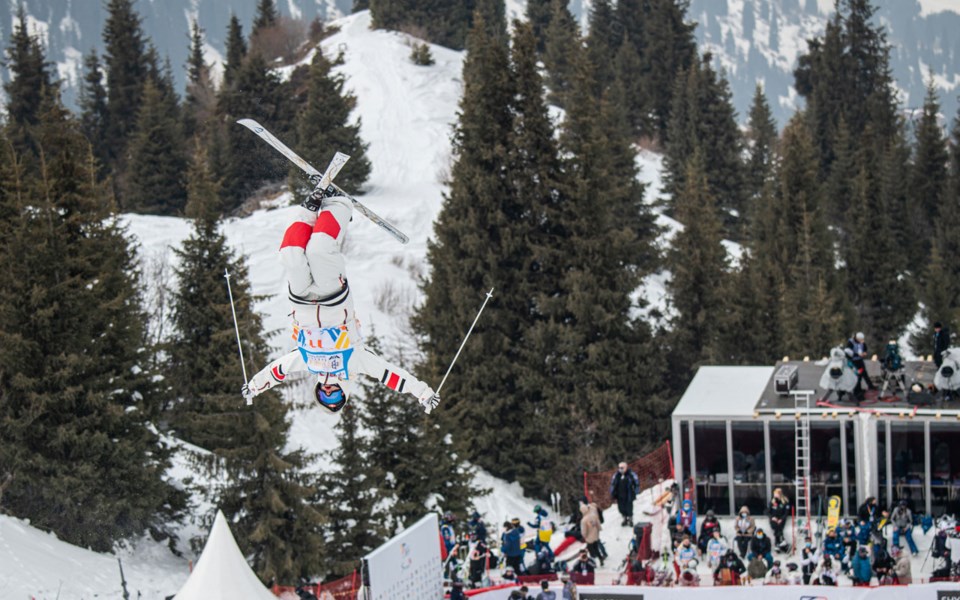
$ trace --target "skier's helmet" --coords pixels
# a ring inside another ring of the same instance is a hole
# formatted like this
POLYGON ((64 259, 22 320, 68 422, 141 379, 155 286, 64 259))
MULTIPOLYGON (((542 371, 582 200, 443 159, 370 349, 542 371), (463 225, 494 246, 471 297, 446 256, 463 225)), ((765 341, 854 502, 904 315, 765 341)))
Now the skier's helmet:
POLYGON ((315 396, 319 405, 333 413, 340 411, 346 403, 347 399, 347 395, 341 384, 325 382, 321 380, 316 383, 315 390, 315 396))

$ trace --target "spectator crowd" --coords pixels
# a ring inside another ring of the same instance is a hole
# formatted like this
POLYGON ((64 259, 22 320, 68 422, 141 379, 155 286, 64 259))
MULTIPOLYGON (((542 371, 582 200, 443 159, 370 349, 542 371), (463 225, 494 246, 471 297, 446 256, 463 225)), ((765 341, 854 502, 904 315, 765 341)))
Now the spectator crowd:
MULTIPOLYGON (((762 520, 743 505, 726 532, 712 509, 699 519, 694 501, 681 496, 675 484, 657 498, 642 516, 661 523, 634 522, 633 505, 639 493, 637 476, 622 462, 610 483, 610 496, 621 516, 620 527, 633 527, 628 556, 611 579, 624 584, 696 586, 708 572, 714 585, 883 585, 912 583, 911 557, 919 554, 913 531, 920 523, 926 533, 933 520, 916 515, 908 499, 898 501, 890 512, 870 497, 857 509, 855 518, 837 518, 834 527, 821 524, 813 530, 824 532, 811 538, 800 528, 802 539, 788 539, 792 509, 790 500, 780 487, 774 490, 762 520)), ((448 554, 444 570, 453 587, 452 599, 466 587, 489 586, 499 573, 500 579, 522 586, 509 597, 530 600, 576 600, 576 584, 594 584, 596 573, 610 558, 600 536, 605 518, 597 504, 582 496, 576 503, 576 509, 560 528, 543 506, 534 506, 531 520, 516 518, 503 522, 498 539, 493 539, 478 512, 466 522, 466 531, 457 536, 454 515, 444 515, 441 535, 448 554), (561 527, 564 535, 560 543, 551 543, 561 527), (559 588, 547 582, 559 580, 559 588)), ((934 560, 933 577, 951 577, 954 573, 947 536, 960 534, 947 527, 936 534, 930 553, 934 560)))

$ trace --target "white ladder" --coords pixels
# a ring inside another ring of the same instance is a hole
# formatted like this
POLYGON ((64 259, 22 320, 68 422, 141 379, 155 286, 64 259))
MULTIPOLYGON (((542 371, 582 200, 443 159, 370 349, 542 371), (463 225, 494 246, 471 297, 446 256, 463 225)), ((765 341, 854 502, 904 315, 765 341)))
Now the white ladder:
POLYGON ((811 442, 810 433, 810 404, 815 392, 807 390, 791 392, 795 401, 795 449, 796 521, 798 531, 806 529, 805 535, 812 537, 810 513, 811 502, 810 489, 811 442))

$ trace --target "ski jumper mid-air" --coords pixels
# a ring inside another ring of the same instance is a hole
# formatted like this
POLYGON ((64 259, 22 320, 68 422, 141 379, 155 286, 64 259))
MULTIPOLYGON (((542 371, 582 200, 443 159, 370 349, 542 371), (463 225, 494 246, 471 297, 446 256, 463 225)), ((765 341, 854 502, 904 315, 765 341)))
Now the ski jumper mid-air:
POLYGON ((342 247, 354 208, 403 244, 410 239, 390 223, 335 185, 332 180, 350 157, 337 151, 326 171, 322 174, 253 119, 242 119, 237 122, 247 128, 307 173, 315 189, 296 211, 292 223, 288 226, 281 242, 280 257, 286 273, 296 349, 273 361, 243 385, 242 394, 249 404, 257 395, 284 382, 291 373, 307 371, 318 376, 314 391, 318 404, 332 412, 337 412, 345 405, 358 375, 364 375, 376 379, 393 391, 413 395, 428 414, 440 403, 439 393, 403 369, 392 364, 364 347, 347 276, 342 247))
POLYGON ((413 395, 428 413, 439 404, 439 395, 425 383, 364 347, 354 306, 341 249, 352 214, 352 202, 332 187, 321 193, 315 193, 299 207, 281 242, 280 257, 286 273, 294 338, 298 348, 272 362, 251 378, 241 391, 248 401, 264 391, 283 383, 291 373, 306 370, 316 375, 315 396, 318 403, 331 412, 339 411, 346 403, 358 374, 372 377, 394 391, 413 395))

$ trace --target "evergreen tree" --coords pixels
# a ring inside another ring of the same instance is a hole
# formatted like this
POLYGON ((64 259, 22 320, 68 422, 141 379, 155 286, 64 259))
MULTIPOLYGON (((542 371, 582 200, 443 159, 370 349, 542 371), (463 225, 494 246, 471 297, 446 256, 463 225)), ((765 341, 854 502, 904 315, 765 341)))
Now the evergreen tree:
MULTIPOLYGON (((938 320, 953 331, 960 327, 960 270, 954 258, 960 254, 960 211, 956 210, 960 203, 960 115, 954 120, 949 147, 949 171, 943 199, 938 205, 934 229, 935 233, 925 279, 925 284, 921 298, 923 302, 923 314, 928 325, 938 320)), ((914 350, 919 353, 929 353, 930 341, 928 332, 924 331, 914 336, 911 340, 914 350)))
MULTIPOLYGON (((652 349, 652 336, 645 322, 631 318, 631 311, 638 307, 630 300, 642 277, 652 270, 657 257, 651 243, 657 231, 643 201, 643 187, 638 183, 635 161, 619 87, 614 84, 607 97, 596 99, 592 63, 581 53, 560 141, 567 158, 564 171, 570 177, 568 201, 562 226, 569 235, 560 246, 560 289, 546 313, 555 335, 543 338, 542 355, 548 356, 549 393, 555 423, 567 426, 544 435, 552 447, 567 447, 577 463, 591 469, 638 448, 628 448, 627 440, 644 439, 652 445, 664 430, 665 406, 658 399, 659 378, 637 379, 636 372, 662 374, 662 366, 652 349), (565 437, 565 443, 551 437, 565 437)), ((575 480, 561 475, 570 472, 555 465, 544 468, 555 477, 542 491, 559 486, 564 493, 573 493, 575 480)), ((534 364, 544 370, 543 358, 534 364)))
POLYGON ((226 43, 226 62, 224 65, 224 72, 223 89, 225 90, 233 86, 247 54, 247 47, 245 39, 243 35, 242 26, 234 13, 229 21, 226 43))
MULTIPOLYGON (((369 436, 365 450, 366 464, 362 471, 374 480, 377 504, 390 507, 388 514, 377 515, 376 526, 385 528, 390 536, 413 524, 429 511, 437 508, 463 514, 473 507, 473 500, 484 492, 472 486, 473 472, 448 434, 452 429, 438 426, 436 417, 425 417, 419 405, 408 395, 399 395, 373 380, 364 379, 359 382, 363 398, 359 419, 369 436), (439 506, 430 506, 429 502, 436 502, 439 506)), ((373 352, 381 353, 380 345, 375 337, 364 340, 373 352)))
POLYGON ((757 85, 749 115, 748 128, 746 139, 748 146, 748 156, 745 175, 746 193, 751 205, 761 193, 766 183, 774 174, 778 137, 776 124, 761 85, 757 85))
POLYGON ((896 224, 905 222, 897 210, 906 193, 905 182, 906 147, 894 147, 871 163, 865 163, 853 184, 852 227, 848 243, 844 253, 849 281, 848 296, 859 320, 858 328, 868 333, 874 340, 898 339, 903 329, 913 318, 915 306, 915 291, 907 271, 907 255, 897 233, 896 224), (879 182, 871 176, 874 172, 882 174, 879 182))
MULTIPOLYGON (((360 428, 361 408, 354 402, 350 402, 341 410, 339 420, 336 426, 338 445, 331 458, 334 470, 325 476, 323 500, 329 511, 330 546, 337 549, 336 553, 327 557, 326 570, 329 578, 345 576, 354 570, 357 563, 362 557, 380 545, 385 533, 381 520, 374 514, 378 481, 382 481, 383 476, 368 459, 367 449, 370 442, 361 435, 360 428)), ((381 445, 378 439, 374 444, 381 445)))
POLYGON ((48 93, 51 83, 50 65, 46 61, 43 48, 38 37, 28 31, 24 5, 19 4, 17 14, 17 22, 6 51, 6 64, 11 75, 10 80, 2 84, 7 96, 6 106, 7 124, 11 129, 11 141, 20 152, 33 148, 29 129, 39 124, 42 97, 48 93))
POLYGON ((845 311, 841 303, 842 296, 834 274, 834 252, 824 216, 818 179, 818 161, 813 141, 805 124, 795 117, 784 131, 779 179, 779 193, 776 210, 780 224, 773 245, 786 287, 781 307, 781 320, 783 332, 783 353, 795 356, 825 357, 845 322, 845 311))
POLYGON ((622 39, 623 34, 615 32, 614 9, 610 0, 594 0, 591 4, 589 15, 589 32, 586 40, 587 56, 594 70, 593 76, 596 86, 596 93, 598 98, 612 85, 615 75, 615 62, 622 39))
POLYGON ((824 37, 808 41, 808 52, 800 57, 795 72, 795 88, 807 101, 807 113, 821 162, 821 176, 829 175, 835 156, 835 141, 841 121, 845 123, 852 138, 857 139, 860 146, 886 146, 898 133, 897 101, 889 62, 890 49, 882 26, 872 24, 875 9, 869 0, 838 0, 836 13, 827 25, 824 37))
POLYGON ((129 209, 143 213, 170 215, 177 215, 184 209, 187 197, 186 183, 184 176, 187 169, 186 143, 183 135, 175 97, 163 93, 154 82, 148 80, 145 86, 137 126, 132 139, 129 169, 129 189, 126 205, 129 209))
POLYGON ((105 48, 105 63, 107 75, 107 105, 105 129, 105 146, 109 152, 107 166, 109 170, 123 172, 125 168, 123 157, 126 153, 127 144, 135 130, 144 86, 149 70, 145 44, 145 36, 142 30, 140 17, 133 8, 133 0, 109 0, 107 7, 108 17, 104 26, 103 37, 105 48))
MULTIPOLYGON (((521 414, 536 415, 540 425, 534 431, 519 429, 510 433, 514 440, 528 450, 524 460, 497 466, 497 472, 510 479, 515 479, 538 495, 559 490, 555 484, 563 481, 568 472, 547 458, 550 450, 562 452, 574 446, 571 439, 556 435, 555 431, 568 432, 571 422, 563 400, 567 397, 555 394, 562 389, 550 376, 558 371, 544 369, 544 358, 558 351, 555 345, 562 324, 553 322, 552 313, 561 311, 563 287, 561 283, 568 261, 564 260, 565 244, 570 234, 566 229, 568 220, 564 215, 569 193, 551 123, 543 99, 543 84, 538 72, 533 30, 530 25, 515 23, 511 63, 511 76, 517 87, 513 103, 513 123, 509 137, 507 174, 511 197, 511 238, 522 244, 510 249, 519 260, 525 275, 523 280, 514 282, 508 291, 523 317, 517 345, 519 352, 517 363, 520 373, 515 401, 521 414), (555 478, 559 470, 562 479, 555 478)), ((555 365, 561 361, 547 359, 548 364, 555 365)))
POLYGON ((745 207, 744 165, 741 160, 741 140, 728 83, 710 67, 711 55, 707 53, 704 58, 678 77, 676 87, 664 163, 665 177, 664 190, 673 198, 684 186, 688 159, 698 150, 710 159, 704 166, 709 188, 709 195, 715 198, 724 216, 725 228, 729 236, 737 239, 742 231, 739 226, 745 207))
POLYGON ((290 145, 296 145, 294 122, 294 107, 287 88, 280 81, 276 73, 271 70, 261 54, 253 53, 243 63, 232 84, 223 88, 218 96, 217 113, 225 124, 224 143, 222 147, 222 170, 219 174, 224 184, 222 193, 226 203, 225 210, 231 210, 237 207, 250 195, 266 183, 280 181, 288 171, 288 166, 279 154, 234 121, 241 118, 253 118, 268 128, 275 135, 290 145))
POLYGON ((174 334, 168 348, 171 389, 177 401, 173 414, 173 425, 183 438, 213 452, 227 473, 227 482, 215 492, 215 501, 233 524, 233 531, 244 554, 252 557, 254 571, 265 581, 288 581, 317 574, 323 561, 322 542, 318 534, 324 515, 304 500, 316 493, 303 471, 308 459, 301 450, 285 451, 288 428, 285 403, 272 391, 259 395, 253 407, 243 407, 237 392, 242 373, 235 354, 230 301, 222 274, 229 270, 242 339, 246 340, 244 355, 253 364, 265 363, 266 349, 259 315, 253 311, 244 259, 234 257, 219 229, 218 191, 201 154, 193 163, 189 178, 188 214, 194 215, 194 231, 180 249, 179 286, 175 293, 174 334))
POLYGON ((681 71, 691 68, 697 60, 696 44, 694 38, 695 23, 686 23, 686 11, 687 3, 683 0, 650 0, 643 3, 644 10, 634 12, 631 8, 632 2, 618 2, 618 17, 622 23, 639 23, 634 26, 626 25, 624 34, 635 46, 638 54, 641 58, 644 86, 649 92, 649 108, 653 117, 653 134, 662 140, 668 137, 667 130, 672 102, 673 83, 681 71))
MULTIPOLYGON (((360 137, 360 122, 350 123, 350 116, 357 99, 344 88, 345 80, 342 75, 333 73, 333 65, 318 48, 310 67, 305 104, 299 111, 297 126, 299 146, 303 149, 302 156, 309 162, 322 170, 337 150, 352 156, 335 179, 337 184, 350 194, 357 193, 370 175, 371 165, 365 154, 367 146, 360 137)), ((290 173, 291 186, 298 200, 302 200, 312 191, 312 187, 299 169, 292 167, 290 173)))
POLYGON ((497 24, 505 26, 503 0, 369 0, 373 27, 412 32, 428 41, 455 49, 463 49, 468 33, 472 27, 474 10, 481 9, 488 24, 492 25, 497 24))
MULTIPOLYGON (((834 156, 830 173, 825 182, 826 188, 825 196, 828 203, 826 213, 829 223, 833 225, 839 246, 843 248, 848 243, 852 220, 849 214, 854 195, 853 188, 853 182, 856 178, 859 171, 860 150, 856 145, 845 122, 841 120, 838 125, 832 151, 834 156)), ((808 116, 808 128, 810 121, 808 116)))
POLYGON ((672 275, 667 285, 674 313, 670 343, 670 388, 676 390, 683 389, 693 375, 696 368, 703 364, 723 364, 722 335, 727 307, 724 291, 724 281, 728 267, 726 251, 722 244, 722 225, 716 206, 716 201, 711 197, 701 151, 697 150, 688 162, 683 187, 674 199, 677 219, 685 226, 676 235, 664 263, 672 275))
POLYGON ((279 16, 274 0, 258 0, 256 14, 251 35, 255 36, 260 30, 275 26, 277 23, 279 16))
POLYGON ((187 70, 188 75, 185 100, 183 110, 183 136, 188 139, 194 135, 205 131, 207 122, 213 117, 215 109, 215 91, 209 65, 205 62, 203 50, 204 32, 199 26, 198 22, 194 21, 192 25, 190 50, 188 55, 187 70))
POLYGON ((428 242, 427 256, 431 267, 429 279, 424 282, 425 301, 413 319, 416 330, 429 342, 424 344, 425 360, 420 373, 429 380, 439 379, 460 344, 464 324, 472 321, 485 291, 493 287, 502 290, 487 307, 444 390, 444 410, 437 412, 450 424, 470 422, 474 426, 462 431, 473 462, 495 471, 513 464, 511 449, 494 442, 504 436, 503 425, 508 423, 508 435, 517 430, 526 417, 515 404, 517 347, 516 340, 526 308, 526 299, 514 297, 511 288, 522 285, 523 267, 511 261, 516 248, 523 250, 522 240, 513 240, 509 229, 516 214, 506 214, 500 203, 512 202, 506 172, 512 117, 510 107, 513 96, 507 48, 491 38, 490 30, 482 16, 473 24, 463 69, 464 90, 453 140, 454 159, 448 193, 434 226, 434 238, 428 242))
POLYGON ((565 0, 552 0, 552 15, 546 31, 543 60, 546 69, 547 79, 546 84, 550 91, 550 101, 559 106, 564 106, 564 99, 571 87, 574 76, 576 57, 580 50, 581 40, 579 27, 569 9, 565 0))
POLYGON ((186 498, 165 480, 170 453, 149 424, 157 398, 143 341, 145 316, 139 302, 135 253, 116 221, 110 217, 102 188, 97 187, 93 160, 79 124, 61 104, 55 87, 44 96, 33 136, 38 158, 26 171, 5 145, 4 207, 12 219, 4 222, 0 249, 3 277, 0 283, 0 439, 4 440, 0 452, 10 479, 2 497, 4 512, 26 519, 70 543, 103 552, 112 550, 117 542, 151 531, 159 540, 184 506, 186 498))
POLYGON ((642 79, 636 75, 642 68, 641 60, 633 44, 627 39, 626 43, 621 44, 616 56, 614 65, 615 75, 614 84, 622 88, 624 108, 632 137, 638 137, 651 133, 652 129, 649 113, 649 106, 650 100, 642 79))
POLYGON ((526 15, 527 21, 531 24, 536 41, 537 52, 541 54, 545 51, 547 32, 554 9, 553 4, 553 0, 529 0, 526 6, 526 15))
POLYGON ((85 75, 81 84, 80 95, 81 123, 83 132, 91 144, 94 156, 98 161, 101 172, 109 157, 109 151, 106 146, 107 98, 107 92, 103 84, 104 74, 97 51, 92 49, 85 59, 85 75))
POLYGON ((936 90, 931 80, 928 84, 921 118, 917 124, 914 155, 909 176, 910 184, 910 208, 908 215, 911 220, 911 264, 920 264, 926 260, 930 252, 935 224, 940 204, 943 200, 948 182, 948 153, 947 144, 938 122, 939 106, 936 90))
POLYGON ((351 12, 354 13, 364 10, 368 10, 370 8, 369 4, 369 0, 354 0, 353 3, 351 12))

